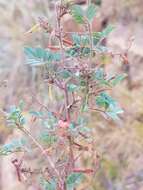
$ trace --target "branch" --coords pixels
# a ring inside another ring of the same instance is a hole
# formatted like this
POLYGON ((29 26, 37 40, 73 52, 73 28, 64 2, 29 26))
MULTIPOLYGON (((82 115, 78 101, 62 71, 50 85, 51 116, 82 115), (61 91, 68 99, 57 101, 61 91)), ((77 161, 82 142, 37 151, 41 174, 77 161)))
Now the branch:
POLYGON ((19 129, 30 138, 33 142, 38 148, 42 154, 42 156, 43 154, 48 162, 48 164, 57 177, 60 177, 59 174, 58 170, 56 169, 54 164, 52 160, 47 154, 47 153, 43 147, 41 145, 31 134, 27 129, 22 126, 20 126, 17 122, 16 125, 18 129, 19 129))

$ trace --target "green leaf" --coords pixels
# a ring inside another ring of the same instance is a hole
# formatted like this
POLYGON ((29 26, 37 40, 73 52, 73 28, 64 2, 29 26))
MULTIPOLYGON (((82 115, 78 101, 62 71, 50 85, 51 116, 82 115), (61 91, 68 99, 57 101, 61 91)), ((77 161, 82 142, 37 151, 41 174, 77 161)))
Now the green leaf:
POLYGON ((80 125, 81 129, 83 126, 87 126, 87 124, 88 122, 86 117, 83 117, 79 116, 77 122, 79 127, 80 125))
POLYGON ((96 104, 101 107, 104 107, 106 109, 111 105, 115 105, 116 103, 116 102, 111 96, 110 97, 107 93, 103 92, 101 93, 100 94, 100 95, 96 97, 96 104))
POLYGON ((19 105, 20 106, 18 106, 21 111, 25 108, 24 107, 25 104, 23 100, 20 100, 19 105))
POLYGON ((67 56, 74 57, 78 56, 79 52, 78 54, 76 47, 72 48, 71 48, 66 51, 67 56))
POLYGON ((90 48, 88 47, 85 47, 81 48, 81 54, 82 56, 86 56, 90 54, 90 48))
POLYGON ((123 112, 123 111, 118 105, 116 101, 110 96, 106 93, 102 92, 101 94, 100 92, 100 95, 96 97, 96 102, 97 106, 102 107, 104 107, 105 111, 106 109, 106 114, 111 118, 114 120, 118 119, 118 114, 124 113, 123 112))
POLYGON ((104 80, 100 80, 99 84, 100 82, 100 85, 111 87, 110 82, 107 82, 109 81, 102 79, 104 80))
POLYGON ((70 129, 68 129, 71 135, 73 136, 77 136, 79 131, 78 131, 75 123, 73 121, 71 124, 70 122, 69 128, 70 129))
POLYGON ((55 136, 53 136, 47 133, 43 132, 44 133, 40 134, 40 140, 44 143, 48 145, 51 145, 57 141, 57 137, 55 136))
POLYGON ((102 37, 105 38, 113 31, 114 27, 110 25, 108 25, 101 33, 102 37))
POLYGON ((126 78, 127 74, 121 74, 123 75, 119 75, 115 77, 116 78, 112 80, 111 83, 112 86, 116 86, 118 84, 126 78))
POLYGON ((78 86, 74 84, 68 84, 67 87, 69 92, 73 92, 77 90, 78 90, 78 86))
POLYGON ((92 22, 95 16, 96 16, 96 10, 97 12, 96 7, 94 4, 90 4, 87 9, 86 12, 87 20, 88 18, 89 22, 92 22))
POLYGON ((31 65, 32 66, 38 66, 46 64, 48 62, 59 61, 61 58, 61 54, 58 52, 54 52, 54 53, 49 50, 47 50, 40 48, 25 47, 24 50, 24 51, 27 56, 27 63, 31 65))
POLYGON ((48 117, 49 118, 42 120, 42 126, 47 130, 48 129, 49 130, 54 129, 55 126, 57 126, 57 122, 58 122, 57 118, 50 112, 49 111, 47 115, 48 117))
POLYGON ((97 80, 103 80, 104 78, 104 72, 103 68, 100 68, 94 73, 93 78, 97 80))
POLYGON ((116 104, 114 105, 110 105, 106 112, 107 115, 114 120, 118 120, 119 119, 118 114, 122 114, 124 111, 116 104))
POLYGON ((33 116, 38 117, 42 117, 43 116, 43 112, 35 111, 30 111, 30 114, 33 116))
POLYGON ((56 190, 57 189, 56 186, 56 181, 53 179, 52 179, 48 181, 44 180, 46 179, 41 178, 40 181, 41 187, 42 185, 43 190, 56 190))
MULTIPOLYGON (((53 52, 55 53, 51 52, 50 53, 52 57, 53 58, 49 61, 60 61, 61 59, 61 53, 59 52, 53 52)), ((49 53, 49 52, 48 51, 48 53, 49 53)))
POLYGON ((90 42, 89 35, 83 35, 81 36, 81 40, 82 46, 90 45, 89 44, 90 42))
POLYGON ((68 176, 66 181, 67 187, 68 190, 72 190, 81 182, 83 175, 82 173, 73 173, 68 176))
POLYGON ((77 33, 73 33, 75 34, 72 34, 72 39, 74 43, 74 44, 79 45, 81 44, 81 35, 80 37, 77 33))
POLYGON ((72 10, 71 10, 73 18, 74 18, 77 23, 82 24, 84 23, 84 13, 82 9, 79 5, 74 5, 73 7, 72 5, 72 10))
POLYGON ((100 85, 111 86, 110 84, 111 83, 107 81, 109 80, 104 79, 104 72, 103 68, 100 68, 94 72, 92 76, 93 80, 97 80, 98 81, 100 85))
POLYGON ((26 120, 24 116, 23 118, 22 114, 19 119, 19 122, 22 127, 26 122, 26 120))
POLYGON ((96 51, 98 51, 100 53, 104 53, 108 52, 108 47, 104 46, 99 44, 96 48, 95 46, 96 51))
POLYGON ((46 51, 40 48, 36 48, 26 47, 25 46, 24 51, 27 56, 27 64, 30 64, 32 66, 37 66, 45 64, 46 51))
POLYGON ((72 73, 69 71, 64 69, 64 71, 63 69, 60 73, 60 76, 65 79, 66 79, 72 76, 72 73))
POLYGON ((21 126, 25 124, 26 120, 22 114, 22 109, 21 111, 22 106, 21 108, 22 105, 19 106, 21 107, 17 107, 15 106, 11 107, 10 111, 7 115, 7 119, 8 123, 9 126, 16 127, 16 123, 20 124, 21 126))
POLYGON ((95 47, 96 47, 96 46, 102 37, 102 33, 100 32, 93 32, 93 43, 95 47))
POLYGON ((103 97, 99 96, 96 97, 96 102, 97 106, 102 107, 104 107, 106 109, 109 105, 105 100, 103 97))
POLYGON ((11 141, 11 143, 6 144, 0 148, 0 155, 8 155, 15 152, 22 151, 24 149, 24 145, 27 143, 22 139, 18 139, 18 140, 15 139, 11 141))

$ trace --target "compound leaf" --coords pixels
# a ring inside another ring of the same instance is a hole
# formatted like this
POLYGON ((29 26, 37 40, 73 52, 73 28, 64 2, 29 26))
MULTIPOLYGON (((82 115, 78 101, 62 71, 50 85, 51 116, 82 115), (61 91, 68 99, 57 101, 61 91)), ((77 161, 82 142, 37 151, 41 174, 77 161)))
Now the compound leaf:
POLYGON ((86 13, 87 19, 90 21, 88 22, 92 22, 95 16, 96 16, 96 10, 97 12, 96 7, 94 4, 90 4, 87 9, 86 13))
POLYGON ((84 13, 82 9, 79 5, 76 5, 72 6, 72 15, 76 22, 80 24, 83 24, 84 22, 84 13))

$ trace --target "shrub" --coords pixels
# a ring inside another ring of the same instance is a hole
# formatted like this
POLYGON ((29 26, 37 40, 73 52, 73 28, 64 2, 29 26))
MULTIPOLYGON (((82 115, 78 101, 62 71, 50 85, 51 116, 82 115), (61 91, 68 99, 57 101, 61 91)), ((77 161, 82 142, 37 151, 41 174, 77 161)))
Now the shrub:
MULTIPOLYGON (((28 130, 26 126, 28 125, 24 114, 24 106, 23 102, 13 108, 6 114, 9 125, 21 131, 24 135, 23 139, 15 139, 9 144, 4 145, 0 151, 0 155, 7 155, 11 153, 22 152, 28 155, 32 153, 40 160, 40 168, 37 163, 37 168, 26 168, 23 164, 23 160, 14 159, 12 163, 15 167, 19 181, 23 181, 23 175, 27 178, 32 175, 36 176, 42 189, 55 190, 76 189, 78 185, 84 179, 84 175, 89 175, 94 176, 100 164, 100 158, 95 149, 94 137, 91 128, 88 128, 87 124, 89 116, 92 111, 101 113, 106 118, 110 118, 114 120, 119 120, 118 114, 123 112, 116 101, 107 92, 124 79, 125 75, 109 76, 105 73, 102 63, 103 57, 108 56, 112 57, 115 55, 109 51, 107 47, 103 46, 103 41, 114 28, 109 26, 100 32, 92 32, 92 22, 97 12, 95 4, 88 4, 87 9, 83 11, 80 6, 64 2, 56 5, 56 11, 57 27, 53 29, 47 20, 40 18, 39 22, 26 33, 33 32, 40 28, 50 36, 51 32, 53 39, 50 38, 47 49, 36 47, 26 47, 24 49, 27 59, 27 63, 32 67, 43 68, 47 76, 46 81, 48 85, 48 96, 51 101, 52 107, 44 104, 35 98, 41 109, 30 110, 29 114, 32 119, 32 123, 38 122, 41 127, 38 136, 35 137, 33 133, 28 130), (72 41, 66 39, 65 34, 62 30, 61 20, 65 14, 71 14, 77 23, 83 25, 85 32, 76 32, 72 33, 72 41), (87 152, 92 162, 89 167, 84 168, 79 160, 83 152, 87 152), (53 97, 52 91, 58 94, 53 97), (57 104, 60 100, 60 110, 57 104)), ((42 80, 45 84, 45 79, 42 80)))

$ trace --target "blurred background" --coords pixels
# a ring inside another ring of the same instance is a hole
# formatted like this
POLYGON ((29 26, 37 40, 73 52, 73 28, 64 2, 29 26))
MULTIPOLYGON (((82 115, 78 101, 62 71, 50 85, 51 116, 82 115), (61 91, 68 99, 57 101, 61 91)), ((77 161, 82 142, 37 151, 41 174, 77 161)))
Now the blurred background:
MULTIPOLYGON (((105 70, 115 73, 127 72, 128 76, 125 81, 113 90, 113 94, 120 103, 125 112, 120 121, 116 123, 111 121, 107 121, 103 119, 98 114, 93 114, 90 126, 95 128, 96 132, 95 139, 97 144, 97 148, 102 157, 102 162, 100 168, 94 180, 84 184, 80 189, 87 190, 143 190, 143 85, 143 0, 93 0, 99 7, 99 13, 95 22, 95 30, 99 31, 108 24, 112 24, 115 28, 106 43, 115 53, 126 52, 132 41, 132 45, 128 52, 129 63, 125 65, 116 59, 111 62, 108 58, 104 60, 105 70)), ((37 93, 43 88, 40 82, 40 70, 35 70, 26 65, 23 50, 24 46, 29 46, 46 47, 46 36, 40 31, 27 35, 23 34, 37 23, 39 17, 47 17, 52 22, 54 22, 53 16, 54 12, 53 6, 56 1, 44 0, 10 0, 0 0, 0 82, 0 108, 6 110, 11 105, 16 104, 23 98, 26 102, 27 108, 32 105, 31 90, 37 93)), ((0 189, 3 190, 25 189, 22 185, 18 184, 13 167, 10 162, 11 157, 0 158, 0 189)), ((6 142, 12 137, 16 135, 14 131, 11 131, 5 127, 4 115, 0 112, 0 143, 2 144, 6 142)), ((74 26, 67 26, 66 24, 69 18, 65 19, 65 28, 77 30, 74 26)), ((82 0, 75 0, 82 6, 86 6, 82 0)))

